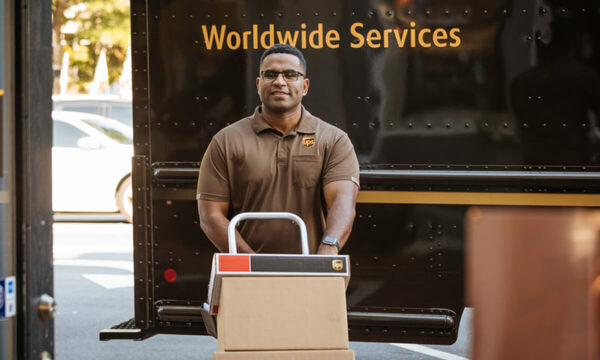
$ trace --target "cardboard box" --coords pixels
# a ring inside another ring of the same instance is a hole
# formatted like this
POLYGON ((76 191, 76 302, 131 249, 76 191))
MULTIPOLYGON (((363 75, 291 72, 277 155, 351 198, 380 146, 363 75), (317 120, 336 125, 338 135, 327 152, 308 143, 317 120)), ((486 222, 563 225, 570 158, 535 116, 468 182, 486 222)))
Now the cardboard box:
POLYGON ((355 358, 353 350, 314 350, 312 351, 262 351, 240 352, 218 352, 214 353, 213 360, 354 360, 355 358))
POLYGON ((324 277, 338 276, 344 278, 346 288, 350 277, 349 255, 301 255, 279 254, 238 254, 216 253, 213 257, 211 276, 208 289, 209 312, 214 315, 218 313, 221 283, 223 277, 233 276, 237 277, 244 276, 277 276, 294 277, 299 276, 324 277))
POLYGON ((349 349, 345 289, 345 283, 343 277, 227 277, 222 279, 221 296, 221 304, 217 317, 218 351, 300 350, 349 349))

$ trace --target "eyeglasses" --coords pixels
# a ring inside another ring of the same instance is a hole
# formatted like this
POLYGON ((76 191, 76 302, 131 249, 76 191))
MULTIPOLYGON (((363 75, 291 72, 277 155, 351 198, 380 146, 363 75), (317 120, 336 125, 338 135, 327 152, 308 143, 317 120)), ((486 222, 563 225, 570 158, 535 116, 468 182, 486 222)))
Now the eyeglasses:
POLYGON ((277 79, 280 73, 282 74, 285 81, 294 81, 298 80, 299 76, 305 77, 305 75, 295 70, 291 69, 282 71, 268 70, 260 71, 260 75, 263 80, 269 81, 273 81, 277 79))

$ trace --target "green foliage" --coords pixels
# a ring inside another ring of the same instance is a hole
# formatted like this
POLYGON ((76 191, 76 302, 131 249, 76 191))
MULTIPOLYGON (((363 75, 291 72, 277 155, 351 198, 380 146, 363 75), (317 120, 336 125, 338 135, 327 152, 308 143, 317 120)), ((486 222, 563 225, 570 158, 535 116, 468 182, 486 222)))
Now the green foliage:
POLYGON ((109 84, 117 81, 120 75, 130 40, 129 0, 53 0, 53 26, 55 42, 60 44, 60 51, 55 51, 54 56, 55 68, 59 68, 62 60, 62 54, 67 50, 70 54, 70 66, 76 69, 76 76, 71 77, 71 84, 75 84, 79 91, 85 91, 85 85, 92 81, 98 58, 102 49, 106 49, 107 61, 109 76, 109 84))

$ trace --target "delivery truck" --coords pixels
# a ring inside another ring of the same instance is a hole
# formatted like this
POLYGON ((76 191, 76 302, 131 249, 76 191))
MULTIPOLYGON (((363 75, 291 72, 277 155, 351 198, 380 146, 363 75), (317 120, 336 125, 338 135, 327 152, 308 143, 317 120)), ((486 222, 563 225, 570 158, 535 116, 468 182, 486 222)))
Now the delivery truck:
POLYGON ((259 101, 255 85, 261 52, 276 43, 286 43, 302 49, 307 60, 310 89, 303 102, 312 114, 346 131, 353 144, 360 164, 360 191, 352 235, 341 253, 350 255, 352 277, 347 291, 348 321, 350 340, 449 344, 455 341, 464 306, 464 216, 468 206, 598 206, 600 82, 599 5, 592 1, 305 1, 171 1, 149 2, 133 0, 131 6, 133 65, 134 158, 133 175, 135 290, 135 319, 100 334, 102 339, 122 337, 143 338, 156 334, 205 334, 199 310, 206 297, 211 258, 216 249, 199 228, 196 200, 197 169, 207 146, 216 132, 253 112, 259 101))

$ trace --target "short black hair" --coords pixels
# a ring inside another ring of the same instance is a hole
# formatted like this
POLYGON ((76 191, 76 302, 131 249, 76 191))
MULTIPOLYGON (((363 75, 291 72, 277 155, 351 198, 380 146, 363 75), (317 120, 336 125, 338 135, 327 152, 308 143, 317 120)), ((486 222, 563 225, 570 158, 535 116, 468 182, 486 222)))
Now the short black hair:
POLYGON ((301 51, 295 47, 291 46, 287 44, 275 44, 275 45, 265 50, 261 56, 259 66, 263 63, 264 60, 268 55, 280 53, 286 54, 290 54, 295 56, 299 59, 303 66, 305 73, 307 72, 307 64, 305 59, 301 51))

